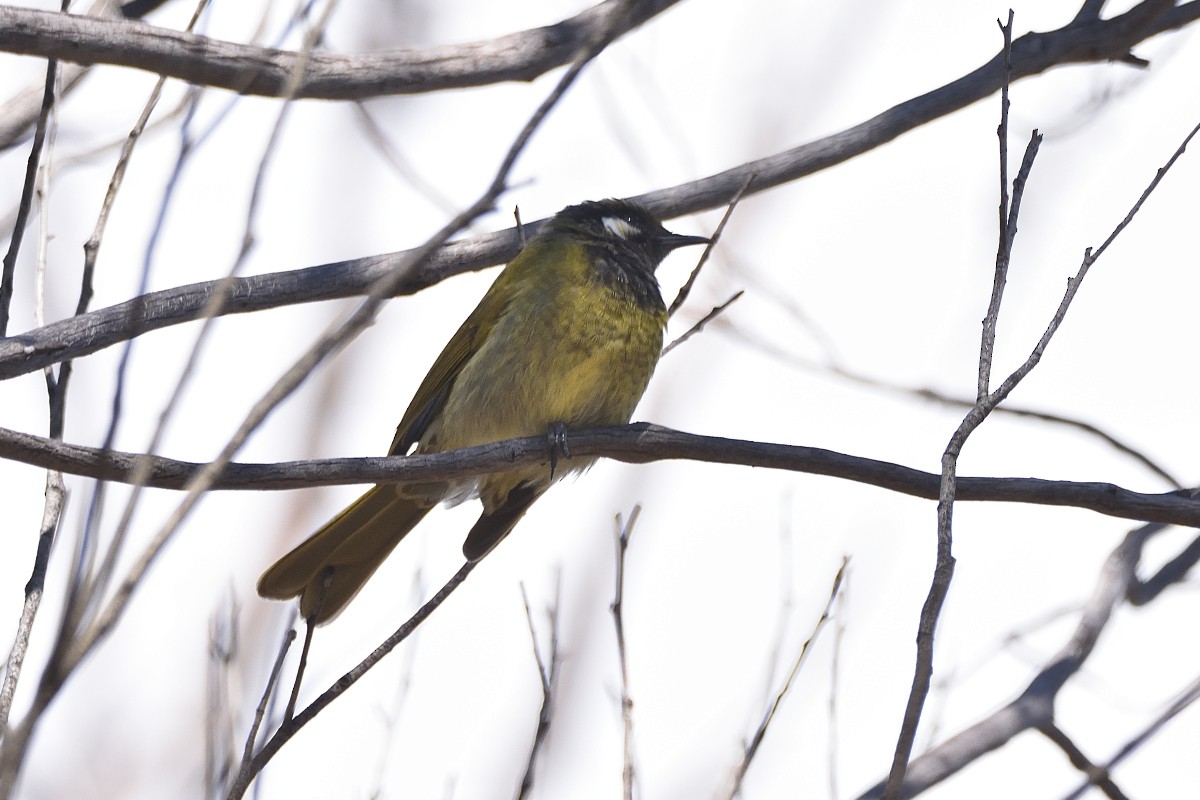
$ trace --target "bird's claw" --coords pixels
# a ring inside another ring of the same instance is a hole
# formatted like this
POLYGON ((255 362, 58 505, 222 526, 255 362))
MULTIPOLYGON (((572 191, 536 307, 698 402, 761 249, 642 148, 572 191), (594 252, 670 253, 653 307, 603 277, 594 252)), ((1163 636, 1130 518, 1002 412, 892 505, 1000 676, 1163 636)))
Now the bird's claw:
POLYGON ((553 481, 556 472, 559 455, 569 459, 571 455, 567 440, 566 427, 561 421, 550 424, 547 434, 550 450, 550 477, 553 481))

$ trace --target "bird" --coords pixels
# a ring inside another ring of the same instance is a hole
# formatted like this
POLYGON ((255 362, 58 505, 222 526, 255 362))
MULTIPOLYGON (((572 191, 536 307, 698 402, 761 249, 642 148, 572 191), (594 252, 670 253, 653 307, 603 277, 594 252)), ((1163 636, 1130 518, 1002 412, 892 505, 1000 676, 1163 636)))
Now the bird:
POLYGON ((508 264, 442 350, 412 398, 394 436, 388 455, 437 453, 519 437, 547 434, 560 445, 552 450, 551 467, 532 465, 465 479, 376 485, 263 572, 256 589, 263 598, 299 601, 301 614, 312 626, 327 623, 340 613, 397 545, 434 506, 478 497, 483 512, 464 540, 463 555, 469 562, 481 559, 511 531, 535 500, 563 476, 588 468, 595 459, 571 458, 563 437, 567 430, 628 423, 660 358, 668 315, 655 272, 667 255, 678 248, 709 243, 709 238, 671 233, 645 208, 624 200, 608 199, 571 205, 553 216, 508 264))

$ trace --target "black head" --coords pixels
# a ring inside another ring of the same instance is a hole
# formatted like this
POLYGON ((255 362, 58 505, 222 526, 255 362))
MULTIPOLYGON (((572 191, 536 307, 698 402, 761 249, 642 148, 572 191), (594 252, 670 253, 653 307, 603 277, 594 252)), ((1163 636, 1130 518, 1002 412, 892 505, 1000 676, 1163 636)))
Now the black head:
POLYGON ((611 254, 624 261, 633 261, 636 265, 652 274, 668 253, 679 247, 708 243, 708 238, 676 234, 669 231, 644 208, 622 200, 609 199, 600 201, 591 201, 568 207, 553 217, 547 229, 583 239, 586 246, 611 254))

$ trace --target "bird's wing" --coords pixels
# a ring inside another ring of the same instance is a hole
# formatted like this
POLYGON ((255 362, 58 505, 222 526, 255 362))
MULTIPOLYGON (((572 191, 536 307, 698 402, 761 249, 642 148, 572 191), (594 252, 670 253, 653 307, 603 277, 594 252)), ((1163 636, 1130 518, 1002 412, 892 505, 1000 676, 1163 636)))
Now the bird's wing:
POLYGON ((510 261, 485 294, 478 305, 448 342, 418 389, 397 429, 389 455, 403 455, 422 438, 429 426, 441 412, 457 378, 466 364, 479 350, 517 295, 523 293, 548 291, 546 281, 553 278, 553 272, 545 269, 544 264, 561 262, 581 253, 559 237, 542 235, 532 239, 524 249, 510 261))
POLYGON ((463 324, 447 344, 424 379, 410 403, 398 427, 388 455, 405 455, 414 444, 421 439, 430 424, 442 410, 452 387, 463 367, 477 348, 481 329, 471 317, 463 324))

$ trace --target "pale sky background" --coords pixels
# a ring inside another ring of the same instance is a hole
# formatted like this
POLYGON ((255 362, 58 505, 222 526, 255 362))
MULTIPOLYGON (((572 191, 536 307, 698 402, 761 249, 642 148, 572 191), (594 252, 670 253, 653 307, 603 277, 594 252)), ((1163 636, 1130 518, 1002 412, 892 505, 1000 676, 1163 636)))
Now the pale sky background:
MULTIPOLYGON (((541 696, 519 587, 524 583, 545 642, 544 609, 561 575, 562 693, 534 797, 618 797, 621 775, 619 680, 612 622, 613 518, 643 504, 629 556, 625 603, 639 796, 653 800, 720 796, 751 732, 822 610, 840 559, 850 556, 848 588, 834 627, 823 631, 746 777, 744 798, 829 797, 832 740, 839 797, 853 797, 886 775, 912 677, 917 619, 934 567, 936 504, 826 477, 688 463, 604 464, 550 492, 424 628, 286 746, 260 779, 260 797, 511 797, 522 775, 541 696), (836 652, 836 722, 828 715, 836 652)), ((933 471, 962 414, 800 367, 827 358, 879 380, 971 397, 995 254, 998 98, 992 97, 843 165, 744 201, 669 339, 739 288, 747 293, 721 321, 664 359, 635 418, 697 433, 817 446, 933 471)), ((997 52, 1006 3, 941 0, 905 4, 687 0, 618 42, 588 69, 530 144, 513 173, 514 188, 475 230, 507 228, 514 204, 532 220, 584 199, 631 195, 692 180, 841 130, 970 71, 997 52)), ((236 603, 239 648, 230 679, 238 751, 290 609, 254 595, 258 573, 362 491, 361 487, 211 495, 197 508, 137 594, 125 621, 64 689, 40 730, 24 773, 22 797, 194 797, 202 795, 205 663, 213 611, 236 603)), ((1046 134, 1026 195, 997 341, 996 382, 1025 359, 1088 246, 1099 245, 1199 118, 1200 48, 1187 32, 1138 47, 1153 69, 1101 64, 1064 68, 1014 85, 1011 123, 1014 172, 1032 127, 1046 134)), ((1188 484, 1197 483, 1196 252, 1200 164, 1190 151, 1088 278, 1058 336, 1013 403, 1090 422, 1136 446, 1188 484)), ((1073 509, 961 503, 955 510, 956 577, 939 628, 937 678, 917 747, 940 741, 1011 700, 1067 637, 1107 555, 1134 523, 1073 509)), ((448 214, 386 163, 349 104, 307 101, 294 105, 268 171, 246 274, 283 270, 414 247, 444 222, 448 214)), ((497 273, 488 269, 391 302, 373 327, 283 404, 238 456, 243 462, 381 454, 427 366, 497 273)), ((1121 609, 1085 670, 1060 697, 1057 722, 1097 762, 1105 761, 1197 676, 1199 593, 1177 586, 1146 609, 1121 609)), ((248 194, 279 103, 243 97, 185 167, 150 267, 154 290, 218 277, 229 271, 245 229, 248 194)), ((159 451, 174 458, 211 459, 257 399, 351 300, 228 317, 219 322, 159 451)), ((536 81, 368 103, 393 145, 456 208, 481 193, 519 127, 560 77, 559 69, 536 81)), ((338 620, 318 633, 303 697, 311 698, 363 657, 461 562, 460 542, 479 509, 472 503, 430 514, 338 620)), ((478 40, 562 20, 587 2, 345 2, 335 11, 326 46, 344 52, 478 40)), ((960 460, 960 474, 1107 481, 1148 493, 1170 488, 1134 460, 1075 430, 997 416, 973 434, 960 460)), ((167 177, 179 151, 176 123, 139 144, 101 252, 93 309, 134 296, 167 177)), ((116 156, 111 152, 56 177, 48 217, 51 320, 74 309, 82 253, 116 156)), ((922 797, 1060 797, 1080 781, 1060 751, 1028 733, 922 797)), ((55 160, 124 138, 151 89, 153 75, 102 67, 61 108, 55 160)), ((118 448, 141 450, 199 329, 188 324, 153 333, 135 343, 118 448)), ((43 471, 0 461, 7 548, 0 564, 0 642, 15 630, 41 515, 43 471)), ((1132 797, 1167 797, 1200 783, 1200 717, 1190 709, 1114 774, 1132 797)), ((65 439, 97 446, 106 427, 118 347, 77 362, 65 439)), ((14 719, 25 711, 50 640, 67 563, 93 484, 68 477, 71 499, 14 719)), ((44 380, 36 374, 0 383, 1 426, 45 434, 44 380)), ((200 28, 216 38, 249 41, 267 4, 215 3, 200 28)), ((1078 2, 1014 2, 1017 34, 1065 25, 1078 2)), ((176 492, 147 492, 131 536, 144 543, 180 499, 176 492)), ((31 293, 35 235, 25 245, 11 332, 34 328, 31 293)), ((0 154, 0 217, 15 209, 27 147, 0 154)), ((42 61, 0 57, 0 97, 41 79, 42 61)), ((669 298, 695 262, 690 251, 671 256, 658 273, 669 298)), ((202 130, 229 107, 229 94, 209 91, 193 125, 202 130)), ((1153 565, 1172 556, 1195 532, 1170 531, 1149 550, 1153 565)), ((709 234, 720 216, 716 211, 667 223, 679 233, 709 234)), ((148 21, 180 29, 192 7, 174 1, 148 21)), ((111 533, 127 491, 111 487, 102 532, 111 533)), ((276 41, 292 6, 275 4, 263 40, 276 41)), ((160 109, 174 107, 184 88, 172 81, 160 109)))

